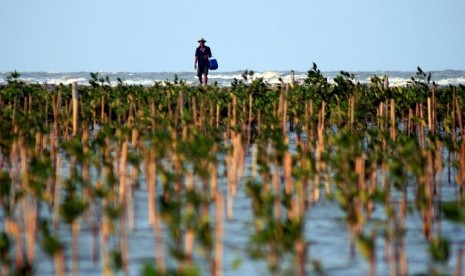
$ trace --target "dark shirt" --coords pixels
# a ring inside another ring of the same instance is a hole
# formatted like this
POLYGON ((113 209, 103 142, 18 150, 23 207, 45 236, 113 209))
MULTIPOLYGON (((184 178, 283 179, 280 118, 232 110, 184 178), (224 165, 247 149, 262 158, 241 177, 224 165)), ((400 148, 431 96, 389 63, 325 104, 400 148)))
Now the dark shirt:
POLYGON ((197 47, 195 55, 197 57, 198 63, 198 67, 201 68, 208 66, 208 58, 212 57, 212 55, 210 47, 206 46, 204 46, 204 51, 201 50, 199 45, 199 47, 197 47))

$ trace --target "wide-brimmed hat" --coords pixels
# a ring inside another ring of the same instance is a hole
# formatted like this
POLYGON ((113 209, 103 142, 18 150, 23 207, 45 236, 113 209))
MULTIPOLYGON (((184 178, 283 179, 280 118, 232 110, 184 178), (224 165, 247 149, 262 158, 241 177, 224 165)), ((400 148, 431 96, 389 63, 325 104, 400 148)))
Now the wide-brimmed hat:
POLYGON ((206 42, 206 40, 202 37, 197 41, 200 42, 206 42))

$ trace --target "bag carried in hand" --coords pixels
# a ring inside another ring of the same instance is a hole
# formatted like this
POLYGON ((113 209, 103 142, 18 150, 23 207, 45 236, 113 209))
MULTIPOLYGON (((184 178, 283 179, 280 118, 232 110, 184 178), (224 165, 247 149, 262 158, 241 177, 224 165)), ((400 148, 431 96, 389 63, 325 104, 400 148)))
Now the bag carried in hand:
POLYGON ((214 70, 218 69, 218 64, 216 59, 214 58, 210 58, 209 61, 209 68, 210 70, 214 70))

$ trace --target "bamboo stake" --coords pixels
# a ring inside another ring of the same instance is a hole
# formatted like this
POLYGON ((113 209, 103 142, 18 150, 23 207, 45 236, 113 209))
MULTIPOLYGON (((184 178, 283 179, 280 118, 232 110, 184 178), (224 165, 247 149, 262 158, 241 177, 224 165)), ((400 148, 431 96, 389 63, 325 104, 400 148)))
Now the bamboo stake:
POLYGON ((214 251, 215 253, 212 267, 212 276, 221 276, 223 271, 222 267, 223 257, 223 245, 224 229, 223 225, 224 215, 224 197, 221 193, 217 192, 215 202, 216 211, 215 214, 215 236, 214 251))
POLYGON ((54 203, 53 208, 54 206, 53 227, 55 232, 58 230, 60 214, 61 191, 61 172, 60 172, 62 165, 61 155, 57 155, 56 158, 56 166, 55 175, 56 181, 54 189, 54 199, 53 201, 54 203))
POLYGON ((432 92, 432 117, 433 133, 436 133, 438 124, 437 123, 437 103, 435 95, 435 88, 433 85, 432 92))
POLYGON ((249 101, 248 118, 247 135, 247 143, 246 148, 248 149, 250 145, 251 141, 252 125, 252 118, 253 120, 252 113, 252 109, 253 97, 251 93, 249 95, 249 101))
POLYGON ((247 128, 248 122, 246 118, 247 110, 247 105, 244 103, 242 103, 242 115, 240 119, 241 123, 241 134, 242 136, 247 138, 247 134, 248 134, 247 128))
POLYGON ((463 272, 463 249, 461 248, 460 247, 457 251, 457 263, 455 272, 455 276, 461 276, 463 272))
POLYGON ((282 119, 281 126, 283 133, 283 135, 286 135, 287 114, 287 101, 286 96, 288 88, 288 86, 286 86, 286 92, 282 91, 281 94, 282 99, 281 118, 282 119))
MULTIPOLYGON (((457 116, 459 127, 460 134, 462 138, 465 136, 465 130, 463 126, 462 117, 462 115, 459 103, 458 102, 457 97, 455 97, 456 104, 455 102, 456 109, 457 115, 457 116)), ((454 90, 455 92, 455 88, 454 86, 454 90)))
POLYGON ((126 168, 127 164, 128 146, 128 141, 126 138, 121 147, 121 158, 119 168, 120 185, 119 186, 119 198, 121 203, 125 205, 125 200, 127 185, 126 181, 127 179, 127 172, 126 168))
MULTIPOLYGON (((108 244, 110 233, 110 222, 109 218, 105 215, 102 220, 102 227, 101 225, 102 231, 102 269, 103 275, 108 276, 112 275, 111 270, 110 259, 108 249, 108 244)), ((107 205, 106 201, 105 199, 103 205, 107 205)))
POLYGON ((355 105, 355 99, 353 95, 349 100, 349 112, 350 124, 350 128, 353 128, 354 122, 355 105))
POLYGON ((77 133, 78 127, 78 99, 77 82, 74 81, 72 84, 72 99, 73 105, 72 103, 73 113, 73 131, 72 133, 74 137, 77 133))
POLYGON ((154 226, 155 222, 155 207, 156 209, 155 200, 156 178, 157 172, 156 155, 155 150, 151 148, 149 151, 149 157, 146 161, 146 179, 148 194, 148 207, 149 215, 148 220, 150 225, 154 226))
POLYGON ((122 269, 125 275, 128 276, 129 274, 128 270, 129 264, 129 250, 127 225, 126 220, 127 222, 127 212, 123 211, 123 214, 121 215, 120 222, 120 245, 121 255, 122 269))
POLYGON ((72 275, 74 276, 78 276, 79 274, 79 243, 80 225, 79 221, 76 219, 74 220, 73 220, 71 224, 72 240, 72 275))
MULTIPOLYGON (((293 159, 291 153, 287 150, 284 155, 283 166, 284 171, 285 191, 287 195, 291 195, 293 192, 292 172, 292 165, 293 159)), ((284 142, 287 144, 288 142, 289 141, 284 142)))
POLYGON ((251 175, 254 180, 258 175, 257 161, 258 159, 258 146, 255 144, 253 144, 252 149, 252 160, 251 175))
POLYGON ((29 264, 33 264, 35 259, 36 232, 37 228, 37 218, 36 199, 31 198, 25 203, 26 209, 25 220, 25 224, 27 225, 26 229, 25 227, 27 239, 27 258, 29 264))
POLYGON ((65 260, 63 252, 63 250, 57 250, 59 251, 54 254, 55 273, 56 276, 65 276, 66 272, 65 271, 65 260))
POLYGON ((390 101, 390 112, 391 130, 391 139, 395 140, 396 134, 396 127, 395 110, 395 102, 394 98, 391 98, 390 101))
MULTIPOLYGON (((21 221, 16 222, 12 219, 8 217, 7 217, 5 221, 5 232, 12 235, 15 241, 16 249, 15 264, 17 269, 21 268, 23 266, 23 262, 22 241, 22 237, 21 235, 23 227, 21 221)), ((19 202, 18 210, 19 208, 18 213, 21 214, 21 205, 19 202)))
POLYGON ((105 113, 105 95, 102 94, 101 99, 101 108, 100 117, 101 123, 102 123, 106 122, 105 113))
MULTIPOLYGON (((209 165, 210 169, 210 194, 211 194, 213 199, 215 199, 218 190, 217 185, 218 187, 218 171, 217 164, 213 163, 212 163, 209 165)), ((218 145, 216 144, 214 144, 212 148, 212 155, 216 155, 216 154, 218 150, 218 145)))
POLYGON ((432 114, 431 97, 427 97, 427 118, 428 130, 431 131, 432 129, 432 114))

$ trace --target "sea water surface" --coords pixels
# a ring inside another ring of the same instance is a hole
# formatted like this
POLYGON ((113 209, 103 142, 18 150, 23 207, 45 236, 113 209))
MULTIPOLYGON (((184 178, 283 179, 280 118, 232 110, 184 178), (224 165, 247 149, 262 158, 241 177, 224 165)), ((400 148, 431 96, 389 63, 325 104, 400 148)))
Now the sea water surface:
MULTIPOLYGON (((100 77, 104 77, 108 76, 112 84, 116 86, 118 78, 122 80, 124 84, 131 85, 139 85, 150 86, 158 82, 173 82, 176 77, 190 85, 194 85, 198 84, 198 80, 194 72, 98 72, 100 77)), ((88 85, 91 78, 90 72, 18 72, 21 74, 20 79, 28 83, 51 84, 62 84, 66 85, 75 81, 81 85, 88 85)), ((401 86, 406 85, 409 80, 417 73, 413 71, 361 71, 359 72, 348 72, 355 75, 354 81, 362 83, 370 83, 370 78, 375 75, 380 76, 388 76, 390 85, 401 86)), ((465 84, 465 70, 444 70, 440 71, 429 71, 425 73, 431 73, 431 81, 441 86, 465 84)), ((233 79, 244 80, 243 75, 244 71, 233 71, 229 72, 215 71, 210 71, 209 76, 209 84, 217 83, 220 86, 230 86, 233 79)), ((284 82, 289 83, 292 75, 291 70, 287 71, 266 71, 253 73, 253 78, 262 78, 266 82, 273 84, 279 83, 281 78, 284 82)), ((295 71, 294 76, 296 82, 302 82, 307 76, 307 71, 295 71)), ((340 74, 340 71, 321 72, 328 80, 328 82, 332 82, 335 77, 340 74)), ((0 72, 0 85, 6 83, 6 79, 12 72, 0 72)), ((249 74, 247 81, 252 81, 249 74)))
MULTIPOLYGON (((330 200, 323 192, 321 198, 306 211, 305 220, 304 238, 308 245, 306 261, 307 275, 323 275, 350 276, 369 275, 369 264, 358 251, 352 251, 349 241, 349 233, 345 219, 345 214, 334 200, 330 200), (314 269, 314 264, 321 266, 324 274, 318 274, 314 269)), ((224 220, 224 229, 223 276, 246 275, 273 275, 267 266, 266 260, 255 260, 250 257, 247 248, 254 233, 252 203, 250 197, 246 194, 245 180, 241 180, 236 195, 232 200, 232 217, 224 220)), ((143 184, 134 192, 134 229, 129 232, 129 275, 142 275, 143 267, 147 264, 153 265, 156 253, 153 229, 148 220, 148 192, 143 184)), ((405 234, 404 239, 408 263, 408 275, 428 275, 430 263, 429 244, 422 232, 422 220, 420 212, 412 208, 405 220, 405 234)), ((95 245, 94 234, 87 224, 83 223, 79 240, 79 267, 81 275, 102 275, 102 259, 93 259, 92 252, 95 245)), ((463 226, 443 219, 441 226, 441 234, 451 241, 450 261, 444 266, 446 271, 452 272, 457 262, 457 250, 465 246, 465 232, 463 226)), ((385 238, 383 233, 378 233, 376 240, 376 275, 392 275, 392 265, 386 261, 385 238)), ((36 275, 54 275, 53 259, 46 256, 39 245, 35 269, 36 275)), ((67 271, 71 272, 71 236, 69 226, 61 223, 58 234, 64 243, 67 271)), ((444 169, 440 178, 443 182, 441 188, 442 200, 455 200, 457 186, 447 182, 448 170, 444 169)), ((376 204, 368 225, 379 224, 378 229, 386 220, 386 212, 382 204, 376 204)), ((193 260, 199 267, 201 275, 210 275, 210 264, 197 252, 193 260)), ((415 185, 409 185, 408 191, 407 205, 415 205, 415 185)), ((218 189, 222 194, 227 195, 227 185, 225 177, 219 177, 218 189)), ((252 156, 247 156, 245 162, 245 178, 251 176, 252 156)), ((163 222, 162 235, 166 244, 170 242, 168 230, 163 222)), ((392 202, 400 202, 402 194, 393 192, 392 202)), ((175 267, 176 263, 166 252, 168 267, 175 267)), ((295 133, 290 133, 290 147, 294 147, 296 137, 295 133)), ((281 265, 285 268, 295 264, 291 261, 283 261, 281 265)), ((218 175, 224 175, 225 167, 219 167, 218 175)), ((44 216, 50 215, 51 210, 43 208, 44 216)), ((215 209, 211 206, 210 215, 215 217, 215 209)), ((67 165, 63 164, 63 175, 67 170, 67 165)), ((452 179, 454 179, 456 171, 452 169, 452 179)), ((142 176, 139 182, 144 183, 146 179, 142 176)), ((97 242, 97 250, 100 250, 100 242, 97 242)), ((278 275, 293 275, 279 273, 278 275)), ((115 275, 124 275, 120 272, 115 275)))

